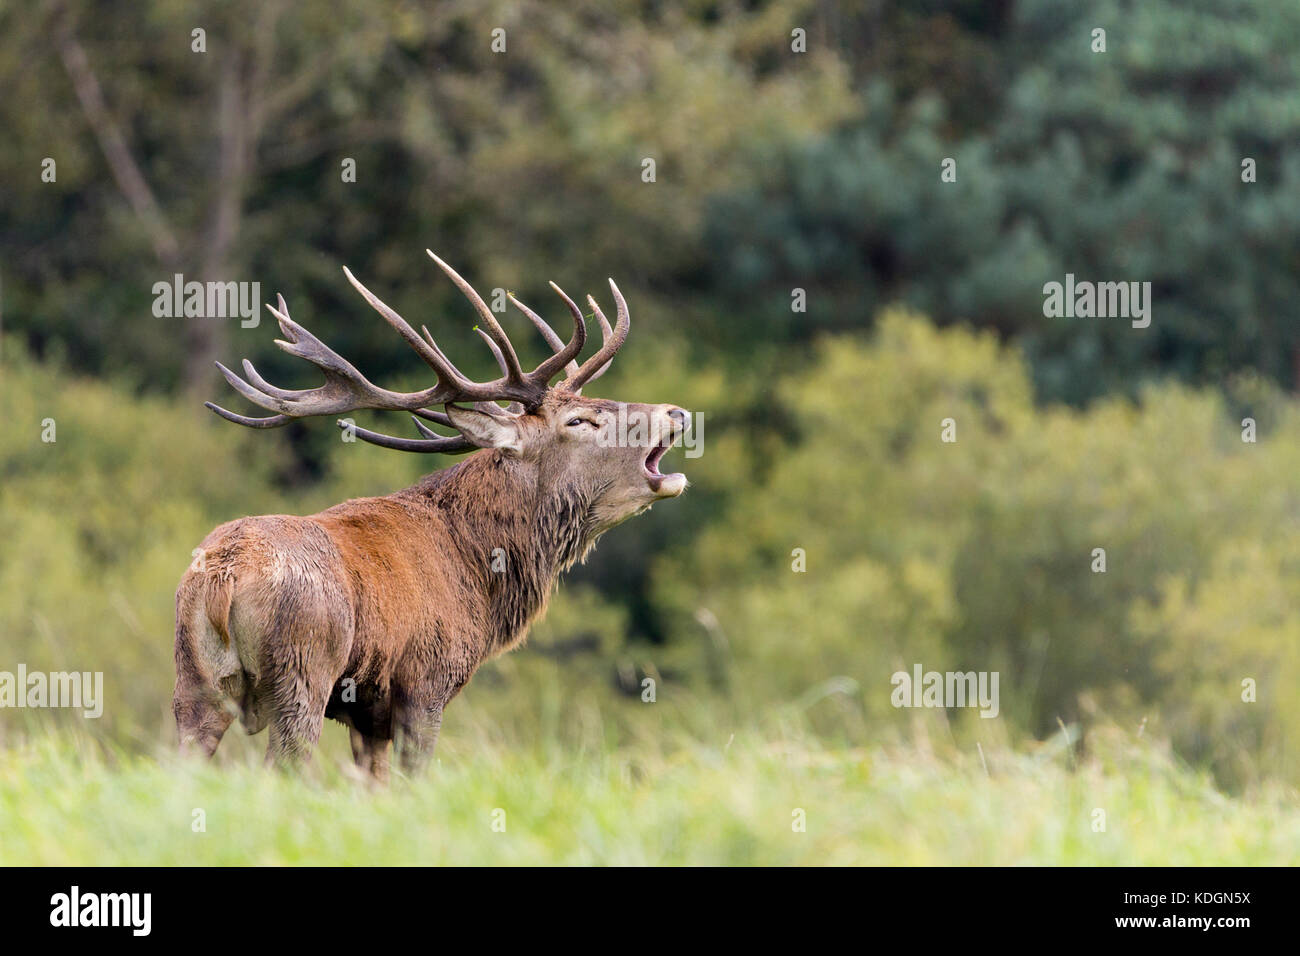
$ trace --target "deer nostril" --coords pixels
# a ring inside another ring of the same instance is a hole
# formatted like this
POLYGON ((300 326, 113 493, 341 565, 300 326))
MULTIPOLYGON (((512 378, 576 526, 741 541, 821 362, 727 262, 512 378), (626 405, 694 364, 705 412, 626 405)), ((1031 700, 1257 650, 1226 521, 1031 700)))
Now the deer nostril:
POLYGON ((680 408, 674 407, 668 411, 669 417, 675 420, 679 424, 684 426, 686 421, 687 415, 686 411, 680 408))

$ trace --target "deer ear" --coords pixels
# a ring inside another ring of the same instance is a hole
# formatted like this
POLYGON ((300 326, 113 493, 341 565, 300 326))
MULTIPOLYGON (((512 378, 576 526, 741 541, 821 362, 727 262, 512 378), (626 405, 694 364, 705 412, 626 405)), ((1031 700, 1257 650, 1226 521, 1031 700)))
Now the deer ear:
POLYGON ((503 417, 497 417, 480 411, 462 408, 448 403, 445 408, 452 425, 468 440, 480 448, 498 448, 517 453, 522 450, 521 436, 517 423, 511 419, 503 417))

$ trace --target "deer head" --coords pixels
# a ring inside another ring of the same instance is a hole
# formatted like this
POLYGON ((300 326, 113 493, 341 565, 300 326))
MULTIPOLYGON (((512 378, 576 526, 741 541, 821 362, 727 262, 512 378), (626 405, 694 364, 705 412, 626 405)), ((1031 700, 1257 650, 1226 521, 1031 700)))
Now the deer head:
POLYGON ((352 365, 291 318, 282 295, 270 308, 285 336, 276 346, 319 367, 326 383, 314 389, 288 390, 271 385, 244 359, 245 380, 220 363, 216 363, 231 386, 253 404, 277 414, 251 419, 207 402, 206 407, 227 420, 253 428, 277 428, 294 419, 366 409, 410 411, 421 438, 409 439, 373 432, 341 419, 338 424, 371 444, 409 452, 455 453, 488 448, 520 480, 547 497, 561 496, 581 505, 592 536, 647 508, 658 499, 680 495, 687 485, 684 474, 663 474, 658 467, 663 454, 685 433, 688 414, 677 406, 622 403, 583 397, 581 388, 603 374, 626 339, 631 324, 626 303, 614 281, 609 280, 618 315, 612 327, 592 296, 586 300, 602 329, 602 347, 579 366, 577 359, 586 341, 586 323, 581 309, 554 283, 550 283, 572 314, 574 331, 566 344, 538 314, 510 295, 510 300, 542 334, 553 353, 530 372, 523 371, 511 342, 486 303, 460 275, 430 251, 425 250, 473 304, 483 324, 477 330, 493 352, 503 377, 483 384, 469 379, 447 358, 425 326, 421 335, 344 268, 347 279, 434 371, 436 383, 419 392, 397 393, 372 384, 352 365), (455 430, 454 436, 436 433, 425 421, 455 430), (563 370, 567 377, 553 387, 550 382, 563 370))

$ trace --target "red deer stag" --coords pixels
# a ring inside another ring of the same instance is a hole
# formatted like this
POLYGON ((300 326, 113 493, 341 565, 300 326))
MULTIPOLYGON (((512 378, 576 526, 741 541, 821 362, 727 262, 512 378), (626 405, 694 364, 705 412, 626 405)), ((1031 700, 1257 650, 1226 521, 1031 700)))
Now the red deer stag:
POLYGON ((618 316, 613 328, 590 296, 588 302, 603 331, 603 346, 580 365, 576 362, 587 338, 583 312, 552 282, 573 316, 574 334, 565 344, 542 318, 511 296, 512 303, 541 331, 553 353, 530 372, 523 372, 513 346, 486 303, 463 278, 430 251, 430 255, 473 304, 503 377, 483 384, 469 379, 448 359, 425 327, 422 336, 344 269, 351 283, 434 371, 437 383, 422 391, 401 394, 379 387, 289 316, 283 297, 272 310, 286 339, 275 344, 321 369, 326 383, 314 389, 288 390, 269 384, 245 359, 245 379, 217 363, 235 391, 275 415, 252 419, 207 403, 221 417, 252 428, 275 428, 297 418, 366 409, 410 411, 423 438, 397 438, 338 422, 369 443, 410 452, 453 453, 481 449, 453 467, 430 474, 414 486, 386 496, 351 500, 312 516, 251 516, 219 526, 202 541, 199 560, 182 576, 176 595, 174 711, 182 748, 212 755, 236 714, 250 734, 270 726, 267 762, 294 763, 309 756, 327 716, 349 726, 355 763, 378 779, 387 777, 390 743, 396 736, 403 768, 411 773, 427 760, 436 742, 444 709, 484 661, 518 646, 545 607, 560 573, 587 555, 601 534, 662 498, 680 496, 688 483, 682 474, 661 474, 658 462, 685 431, 688 413, 673 405, 624 404, 581 396, 581 388, 604 371, 627 337, 630 322, 626 301, 610 279, 618 316), (438 435, 420 419, 455 429, 454 436, 438 435), (564 382, 549 384, 564 369, 564 382))

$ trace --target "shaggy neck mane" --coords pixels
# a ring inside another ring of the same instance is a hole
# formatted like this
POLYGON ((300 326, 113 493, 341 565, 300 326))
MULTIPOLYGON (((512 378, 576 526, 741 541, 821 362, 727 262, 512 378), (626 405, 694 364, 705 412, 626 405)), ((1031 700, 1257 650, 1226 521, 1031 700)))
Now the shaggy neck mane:
POLYGON ((486 449, 473 454, 451 468, 434 473, 397 495, 428 506, 443 516, 442 525, 463 555, 473 586, 487 597, 491 620, 485 623, 493 634, 492 651, 500 651, 514 643, 545 608, 560 573, 586 557, 598 538, 589 509, 590 501, 571 485, 543 489, 536 466, 486 449))

